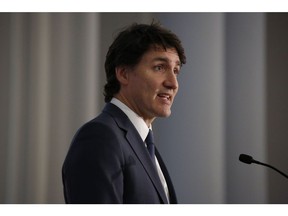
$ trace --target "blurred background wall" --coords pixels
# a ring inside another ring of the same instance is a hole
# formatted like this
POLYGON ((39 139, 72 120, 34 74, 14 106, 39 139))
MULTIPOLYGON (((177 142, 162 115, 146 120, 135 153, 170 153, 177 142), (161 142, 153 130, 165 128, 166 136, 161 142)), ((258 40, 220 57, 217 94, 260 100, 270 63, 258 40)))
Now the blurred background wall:
POLYGON ((102 94, 105 81, 104 62, 108 47, 119 30, 133 22, 150 23, 154 18, 173 31, 180 37, 186 50, 187 64, 183 67, 179 80, 180 89, 174 104, 170 118, 156 120, 154 126, 156 141, 173 179, 180 203, 288 203, 288 181, 277 173, 264 167, 243 164, 238 161, 239 154, 244 153, 251 154, 255 159, 272 164, 287 173, 288 169, 287 145, 288 111, 288 28, 288 14, 270 13, 0 13, 0 20, 0 196, 0 203, 64 203, 61 174, 61 167, 74 133, 81 125, 101 112, 104 102, 102 94))

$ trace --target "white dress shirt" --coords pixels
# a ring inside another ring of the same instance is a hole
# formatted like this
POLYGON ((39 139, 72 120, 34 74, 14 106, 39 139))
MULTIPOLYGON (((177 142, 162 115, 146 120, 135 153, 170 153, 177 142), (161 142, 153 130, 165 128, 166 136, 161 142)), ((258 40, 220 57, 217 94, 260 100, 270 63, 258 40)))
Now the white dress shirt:
MULTIPOLYGON (((149 132, 149 129, 152 129, 151 125, 150 128, 146 125, 145 121, 132 110, 127 106, 119 100, 115 98, 114 97, 111 101, 111 103, 115 105, 119 108, 127 115, 129 119, 132 123, 138 132, 144 143, 145 143, 145 140, 149 132)), ((156 155, 155 157, 156 165, 159 177, 163 186, 169 204, 169 192, 167 184, 165 178, 161 169, 158 161, 156 155)))

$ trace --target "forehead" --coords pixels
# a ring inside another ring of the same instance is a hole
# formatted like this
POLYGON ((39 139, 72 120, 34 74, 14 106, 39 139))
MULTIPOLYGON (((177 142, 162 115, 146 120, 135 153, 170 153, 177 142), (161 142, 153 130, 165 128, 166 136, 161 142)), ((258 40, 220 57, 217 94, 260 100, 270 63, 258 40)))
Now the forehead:
POLYGON ((151 47, 147 52, 146 51, 142 57, 142 61, 157 61, 157 60, 161 61, 166 61, 170 63, 180 64, 180 61, 178 53, 175 48, 167 48, 165 49, 161 47, 157 46, 158 47, 151 47))

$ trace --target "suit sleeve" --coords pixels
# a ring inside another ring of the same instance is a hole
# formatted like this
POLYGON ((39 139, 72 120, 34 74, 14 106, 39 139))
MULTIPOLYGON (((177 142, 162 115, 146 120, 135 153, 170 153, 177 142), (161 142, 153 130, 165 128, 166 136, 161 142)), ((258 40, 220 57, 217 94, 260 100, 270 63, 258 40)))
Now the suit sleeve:
POLYGON ((72 143, 64 163, 62 171, 64 188, 65 202, 68 203, 123 203, 123 175, 122 171, 123 163, 123 159, 119 142, 115 133, 112 129, 102 124, 96 123, 90 123, 79 130, 72 143))

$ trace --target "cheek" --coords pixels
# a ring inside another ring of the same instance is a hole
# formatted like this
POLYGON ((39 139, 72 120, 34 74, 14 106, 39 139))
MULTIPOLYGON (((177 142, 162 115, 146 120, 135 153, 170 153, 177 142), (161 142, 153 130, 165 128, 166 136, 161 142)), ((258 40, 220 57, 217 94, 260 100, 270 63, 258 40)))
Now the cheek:
POLYGON ((143 77, 138 77, 134 79, 132 83, 133 87, 133 90, 146 97, 151 97, 151 95, 156 95, 156 93, 160 87, 161 85, 161 80, 154 76, 141 76, 143 77))
POLYGON ((154 80, 144 79, 146 80, 142 80, 138 86, 135 87, 137 88, 141 91, 142 89, 142 91, 151 92, 155 91, 156 88, 157 90, 157 84, 154 80))
POLYGON ((157 91, 155 90, 160 89, 163 82, 162 80, 156 77, 151 77, 153 78, 147 79, 145 83, 146 83, 147 87, 148 88, 154 91, 157 91))

